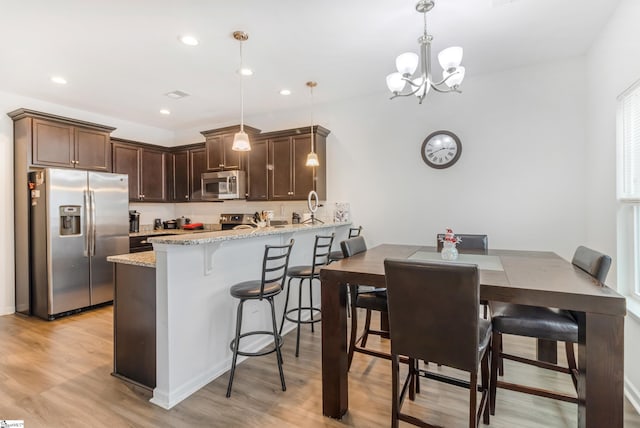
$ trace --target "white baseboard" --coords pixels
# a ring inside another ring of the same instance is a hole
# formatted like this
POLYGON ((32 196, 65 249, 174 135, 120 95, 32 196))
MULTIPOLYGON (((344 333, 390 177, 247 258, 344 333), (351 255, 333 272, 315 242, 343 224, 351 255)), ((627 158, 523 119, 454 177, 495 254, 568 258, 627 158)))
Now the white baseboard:
POLYGON ((0 307, 0 316, 7 315, 9 315, 15 313, 15 306, 3 306, 5 307, 0 307))
POLYGON ((626 397, 630 402, 638 413, 640 413, 640 393, 636 387, 631 383, 629 379, 625 375, 624 380, 624 393, 626 397))

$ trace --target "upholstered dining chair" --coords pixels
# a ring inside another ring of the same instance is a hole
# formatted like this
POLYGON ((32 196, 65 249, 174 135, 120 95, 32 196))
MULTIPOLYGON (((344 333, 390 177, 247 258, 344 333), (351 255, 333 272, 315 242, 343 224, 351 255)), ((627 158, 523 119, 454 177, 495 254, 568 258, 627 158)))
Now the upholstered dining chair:
POLYGON ((315 235, 313 254, 311 264, 294 266, 288 268, 287 275, 289 277, 284 308, 279 334, 282 334, 285 319, 297 324, 296 335, 296 347, 295 356, 299 357, 300 329, 302 324, 311 324, 311 329, 314 333, 314 324, 321 321, 320 317, 314 317, 314 313, 318 315, 321 313, 321 309, 317 308, 313 305, 313 280, 319 280, 320 269, 329 263, 329 256, 334 237, 334 232, 329 235, 315 235), (289 297, 291 289, 291 282, 294 278, 298 280, 298 303, 297 307, 289 309, 289 297), (305 280, 309 282, 309 306, 303 306, 302 299, 303 292, 302 287, 305 280), (310 319, 302 319, 302 314, 303 310, 309 311, 310 319), (298 317, 292 318, 293 313, 297 314, 298 317))
MULTIPOLYGON (((475 253, 486 254, 488 250, 488 236, 483 234, 455 234, 460 240, 456 247, 464 252, 467 251, 475 253)), ((444 234, 437 234, 437 251, 441 253, 443 246, 444 234)), ((488 301, 481 299, 480 303, 483 307, 483 318, 488 319, 488 301)))
POLYGON ((411 399, 415 397, 414 385, 417 375, 469 388, 469 411, 468 426, 474 428, 478 426, 481 414, 485 424, 489 424, 489 361, 491 334, 491 322, 479 317, 479 273, 476 265, 417 261, 402 259, 387 259, 384 263, 387 290, 392 369, 392 427, 397 427, 400 420, 418 426, 433 426, 416 416, 401 412, 406 391, 411 399), (470 373, 469 380, 449 377, 419 369, 416 362, 420 360, 430 361, 470 373), (400 386, 399 371, 400 356, 409 357, 409 369, 404 384, 400 386), (482 393, 478 407, 477 400, 478 390, 482 393))
MULTIPOLYGON (((349 284, 351 315, 351 325, 350 338, 348 350, 348 367, 350 368, 353 360, 354 352, 358 352, 386 359, 390 359, 390 354, 366 348, 368 336, 372 334, 384 337, 388 337, 388 331, 382 329, 378 330, 371 328, 371 321, 372 311, 379 312, 381 319, 387 319, 387 311, 386 290, 383 288, 375 288, 363 285, 349 284), (358 338, 358 323, 357 308, 366 309, 364 326, 362 334, 358 338)), ((341 242, 341 246, 345 259, 368 250, 363 236, 358 236, 341 242)))
MULTIPOLYGON (((330 255, 329 256, 329 261, 331 262, 340 260, 344 258, 344 254, 342 250, 341 249, 336 251, 331 251, 330 255)), ((359 226, 357 227, 353 227, 349 229, 347 240, 361 235, 362 227, 363 226, 359 226)))
MULTIPOLYGON (((493 348, 491 382, 490 381, 491 397, 490 404, 491 414, 495 414, 496 391, 498 386, 502 388, 554 399, 576 403, 578 399, 569 395, 547 390, 506 382, 497 382, 497 376, 502 370, 503 358, 559 372, 570 374, 577 391, 577 368, 574 349, 574 344, 578 342, 578 320, 583 314, 554 308, 538 307, 499 302, 490 302, 491 307, 493 330, 493 348), (565 349, 568 367, 561 366, 509 354, 503 351, 503 334, 522 336, 561 342, 565 342, 565 349)), ((604 254, 580 245, 575 251, 572 261, 574 266, 590 275, 599 283, 604 284, 611 262, 611 258, 604 254)))

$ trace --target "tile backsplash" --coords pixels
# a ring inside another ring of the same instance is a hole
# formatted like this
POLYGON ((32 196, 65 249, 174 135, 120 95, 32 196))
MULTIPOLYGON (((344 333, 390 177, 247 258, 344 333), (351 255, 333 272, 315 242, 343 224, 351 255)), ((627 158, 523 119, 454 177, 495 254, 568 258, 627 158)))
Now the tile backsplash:
MULTIPOLYGON (((190 218, 192 222, 199 222, 207 224, 214 223, 219 223, 219 216, 223 213, 252 213, 265 210, 274 210, 274 219, 291 221, 292 213, 296 212, 302 215, 309 212, 306 201, 279 201, 249 202, 242 200, 236 200, 219 203, 214 202, 170 203, 129 203, 129 209, 140 211, 140 225, 152 225, 155 218, 167 220, 183 217, 190 218)), ((333 221, 334 204, 322 202, 323 206, 319 207, 316 213, 317 218, 326 221, 333 221)))

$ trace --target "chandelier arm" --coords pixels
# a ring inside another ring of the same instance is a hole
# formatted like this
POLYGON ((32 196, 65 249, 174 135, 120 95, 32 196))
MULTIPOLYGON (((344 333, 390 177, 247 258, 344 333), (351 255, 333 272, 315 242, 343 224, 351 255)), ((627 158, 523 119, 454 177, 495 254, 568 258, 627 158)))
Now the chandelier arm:
POLYGON ((433 84, 431 84, 432 89, 438 92, 443 93, 448 93, 453 92, 462 93, 458 88, 458 86, 457 85, 453 87, 446 89, 442 89, 438 87, 433 84))

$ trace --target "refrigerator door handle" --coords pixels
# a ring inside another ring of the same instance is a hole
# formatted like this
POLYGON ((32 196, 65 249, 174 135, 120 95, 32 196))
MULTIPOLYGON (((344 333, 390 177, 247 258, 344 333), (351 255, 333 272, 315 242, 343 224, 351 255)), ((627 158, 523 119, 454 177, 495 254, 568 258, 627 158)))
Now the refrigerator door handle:
POLYGON ((91 229, 90 222, 90 206, 88 190, 83 192, 84 200, 84 222, 85 230, 84 243, 84 247, 83 254, 85 258, 90 256, 89 252, 90 244, 90 233, 91 229))
POLYGON ((92 189, 90 192, 91 218, 91 238, 90 255, 95 257, 96 247, 96 218, 95 197, 95 193, 92 189))

